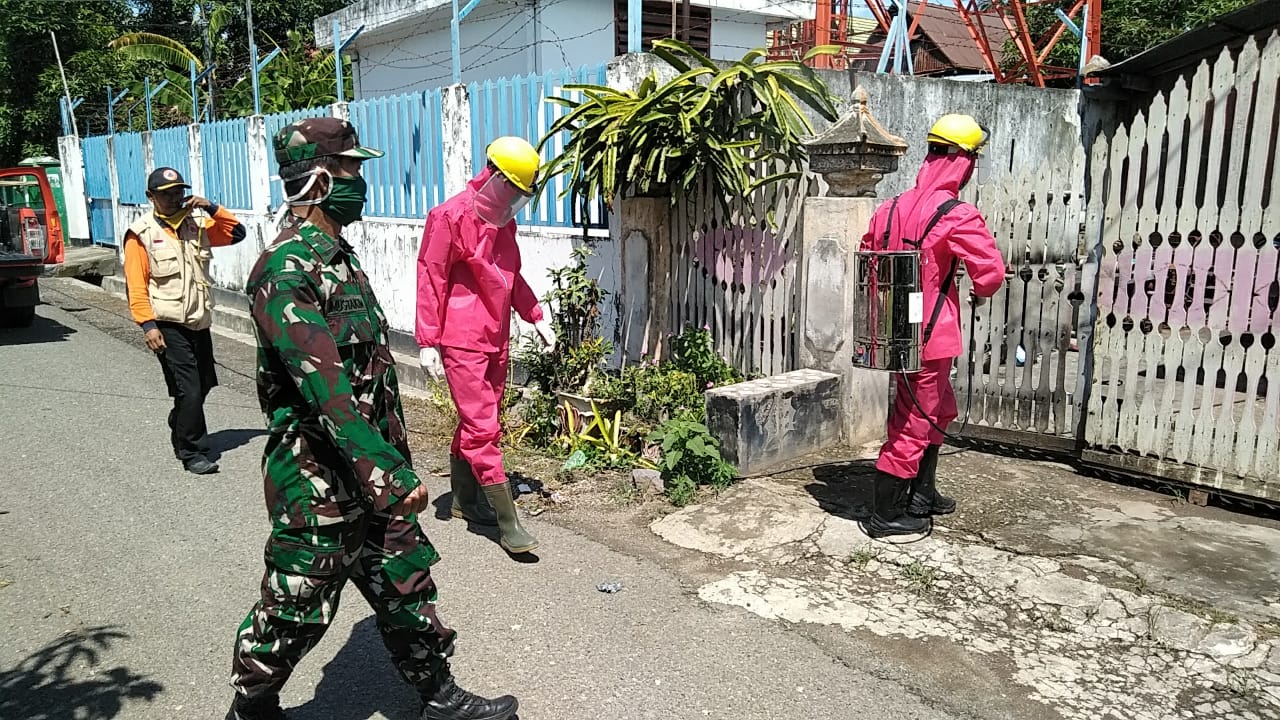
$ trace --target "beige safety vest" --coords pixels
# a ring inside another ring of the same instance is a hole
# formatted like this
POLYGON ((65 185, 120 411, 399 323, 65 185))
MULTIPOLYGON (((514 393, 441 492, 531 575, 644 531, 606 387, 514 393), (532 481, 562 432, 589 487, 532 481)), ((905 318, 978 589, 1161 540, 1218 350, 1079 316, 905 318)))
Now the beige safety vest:
POLYGON ((212 255, 206 230, 191 215, 186 218, 177 231, 178 239, 174 238, 151 212, 130 226, 130 230, 138 237, 147 254, 150 268, 149 297, 157 320, 179 323, 196 331, 211 326, 214 303, 210 288, 208 266, 212 255))

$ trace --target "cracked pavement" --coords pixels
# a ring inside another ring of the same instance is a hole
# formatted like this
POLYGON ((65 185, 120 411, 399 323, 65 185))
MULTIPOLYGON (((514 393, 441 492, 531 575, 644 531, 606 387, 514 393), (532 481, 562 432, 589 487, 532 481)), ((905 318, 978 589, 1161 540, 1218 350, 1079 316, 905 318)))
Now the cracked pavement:
POLYGON ((1066 720, 1249 720, 1280 719, 1280 603, 1276 597, 1280 524, 1174 502, 1152 493, 1081 477, 1065 466, 966 452, 943 460, 940 472, 967 479, 943 488, 956 491, 962 512, 939 520, 931 537, 905 546, 872 542, 858 529, 860 478, 869 477, 869 463, 852 463, 818 481, 804 477, 748 480, 702 505, 689 507, 653 522, 651 531, 675 545, 733 561, 740 569, 703 584, 697 593, 706 602, 739 607, 764 618, 799 625, 818 625, 895 640, 946 644, 1001 677, 998 684, 1066 720))

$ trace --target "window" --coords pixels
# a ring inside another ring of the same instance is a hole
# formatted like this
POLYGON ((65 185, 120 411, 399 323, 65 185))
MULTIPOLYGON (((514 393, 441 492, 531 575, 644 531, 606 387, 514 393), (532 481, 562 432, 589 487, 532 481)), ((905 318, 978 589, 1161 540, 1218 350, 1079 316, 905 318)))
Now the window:
MULTIPOLYGON (((682 38, 685 30, 683 0, 642 0, 641 6, 642 20, 641 32, 644 50, 651 49, 653 40, 672 37, 672 12, 676 13, 676 38, 682 38)), ((697 51, 707 55, 711 53, 711 8, 703 6, 691 5, 689 9, 688 42, 697 51)), ((627 53, 628 39, 628 0, 614 0, 615 12, 615 54, 627 53)))

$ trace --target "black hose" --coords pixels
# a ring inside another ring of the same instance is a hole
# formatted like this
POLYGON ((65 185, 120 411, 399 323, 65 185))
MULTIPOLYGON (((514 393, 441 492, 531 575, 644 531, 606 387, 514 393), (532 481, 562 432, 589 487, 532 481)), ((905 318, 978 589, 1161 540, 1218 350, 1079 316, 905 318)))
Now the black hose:
MULTIPOLYGON (((970 420, 973 391, 974 365, 976 350, 976 339, 973 330, 976 325, 976 314, 977 306, 976 302, 971 302, 970 325, 970 339, 968 353, 968 370, 965 413, 961 427, 958 432, 962 435, 970 420)), ((964 440, 958 435, 952 435, 937 425, 929 414, 922 407, 912 389, 910 375, 906 372, 907 358, 906 353, 902 352, 900 358, 902 368, 900 372, 903 378, 908 394, 916 408, 932 427, 947 438, 958 441, 964 440)))

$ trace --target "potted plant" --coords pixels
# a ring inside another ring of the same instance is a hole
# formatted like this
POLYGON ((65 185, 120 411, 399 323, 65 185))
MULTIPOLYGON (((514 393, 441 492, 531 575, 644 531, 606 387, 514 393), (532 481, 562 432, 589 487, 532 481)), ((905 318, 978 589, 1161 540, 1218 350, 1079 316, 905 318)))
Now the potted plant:
MULTIPOLYGON (((634 92, 593 85, 565 85, 565 90, 582 92, 583 100, 553 97, 547 99, 571 110, 554 124, 540 143, 540 148, 566 129, 571 136, 562 153, 547 164, 542 176, 568 175, 569 181, 559 197, 574 195, 586 208, 598 198, 610 206, 620 191, 632 196, 669 196, 673 199, 693 192, 708 180, 726 212, 731 197, 744 197, 761 188, 776 191, 777 183, 802 176, 808 156, 801 140, 813 130, 801 107, 802 103, 830 121, 836 121, 835 99, 823 81, 801 61, 764 61, 765 51, 753 50, 724 69, 683 42, 668 39, 655 41, 653 51, 680 74, 663 84, 653 72, 634 92)), ((838 52, 832 45, 813 49, 805 58, 838 52)))
MULTIPOLYGON (((555 349, 549 352, 542 349, 536 341, 526 341, 518 353, 518 359, 528 370, 530 380, 544 393, 556 397, 558 406, 566 402, 582 416, 588 418, 593 415, 591 399, 586 392, 602 370, 605 360, 613 351, 611 343, 598 335, 601 304, 608 294, 587 272, 586 260, 592 252, 584 245, 573 252, 574 264, 550 271, 553 287, 544 299, 551 309, 551 323, 558 339, 555 349)), ((610 413, 615 407, 606 401, 600 406, 610 413)))

